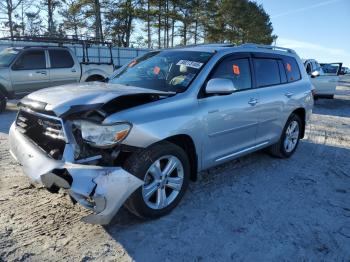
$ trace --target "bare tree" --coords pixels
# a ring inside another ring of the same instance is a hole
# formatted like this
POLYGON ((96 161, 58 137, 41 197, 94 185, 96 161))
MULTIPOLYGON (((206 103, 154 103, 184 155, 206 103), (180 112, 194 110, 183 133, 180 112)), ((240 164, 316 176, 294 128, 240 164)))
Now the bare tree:
POLYGON ((14 37, 14 20, 13 22, 14 14, 15 10, 19 7, 24 0, 4 0, 0 1, 0 10, 5 13, 7 14, 7 19, 8 19, 7 23, 9 27, 11 39, 15 38, 14 37))
POLYGON ((46 7, 45 8, 47 12, 47 31, 48 35, 53 35, 56 33, 56 29, 54 17, 54 12, 56 8, 61 6, 61 1, 59 0, 42 0, 42 5, 46 7))

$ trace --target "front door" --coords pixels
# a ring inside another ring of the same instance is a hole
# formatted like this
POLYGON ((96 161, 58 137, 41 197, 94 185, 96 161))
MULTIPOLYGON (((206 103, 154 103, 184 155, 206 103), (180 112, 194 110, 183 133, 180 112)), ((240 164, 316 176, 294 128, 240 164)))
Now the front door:
POLYGON ((24 94, 29 93, 42 88, 49 86, 50 79, 46 64, 46 58, 45 51, 37 49, 38 50, 26 50, 22 52, 14 62, 11 68, 11 77, 13 88, 16 94, 24 94))
POLYGON ((338 84, 340 70, 341 72, 342 63, 335 63, 321 64, 321 66, 316 62, 312 64, 313 71, 317 71, 319 72, 319 76, 314 77, 310 76, 312 84, 315 86, 317 95, 330 95, 330 96, 335 94, 336 87, 338 84))
POLYGON ((243 153, 247 152, 255 145, 255 141, 259 119, 256 105, 259 100, 257 92, 253 87, 251 73, 251 67, 249 55, 239 54, 241 55, 234 55, 223 60, 214 70, 209 79, 218 78, 224 78, 232 80, 237 91, 228 95, 214 95, 208 96, 204 95, 199 101, 199 106, 204 115, 203 121, 206 123, 206 138, 203 144, 203 167, 206 168, 233 158, 243 153))

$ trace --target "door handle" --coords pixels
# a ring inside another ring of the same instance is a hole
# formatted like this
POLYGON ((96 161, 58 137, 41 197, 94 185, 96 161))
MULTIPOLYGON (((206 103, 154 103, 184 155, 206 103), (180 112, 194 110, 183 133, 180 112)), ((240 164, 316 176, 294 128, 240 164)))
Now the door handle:
POLYGON ((47 73, 46 71, 36 71, 36 73, 44 75, 48 74, 47 73))
POLYGON ((255 106, 258 102, 258 100, 254 98, 251 98, 248 102, 250 105, 255 106))
POLYGON ((74 69, 72 69, 71 72, 75 73, 77 71, 74 69))
POLYGON ((285 96, 289 98, 293 96, 294 94, 295 93, 288 92, 284 94, 286 95, 285 96))

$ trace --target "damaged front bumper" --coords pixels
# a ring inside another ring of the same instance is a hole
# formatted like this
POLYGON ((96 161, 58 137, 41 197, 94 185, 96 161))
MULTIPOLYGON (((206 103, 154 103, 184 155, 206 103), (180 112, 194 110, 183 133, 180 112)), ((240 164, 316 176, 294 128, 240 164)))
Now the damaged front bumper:
POLYGON ((70 196, 83 206, 93 211, 93 213, 81 219, 85 222, 95 224, 108 224, 128 197, 139 187, 143 184, 143 181, 119 167, 108 167, 89 165, 85 165, 68 162, 61 160, 55 160, 50 157, 42 150, 33 143, 27 137, 17 130, 17 128, 14 123, 10 129, 9 137, 10 151, 13 157, 22 165, 24 173, 34 182, 44 184, 48 189, 57 188, 62 188, 67 189, 70 196))

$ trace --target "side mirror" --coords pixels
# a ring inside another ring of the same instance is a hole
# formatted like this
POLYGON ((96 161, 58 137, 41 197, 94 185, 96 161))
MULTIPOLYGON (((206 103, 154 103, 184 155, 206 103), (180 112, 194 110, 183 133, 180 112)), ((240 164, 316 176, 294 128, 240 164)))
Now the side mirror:
POLYGON ((221 78, 215 78, 208 81, 205 90, 207 94, 230 94, 238 90, 236 89, 232 81, 233 80, 221 78))
POLYGON ((311 73, 311 77, 315 78, 316 77, 320 76, 320 72, 316 70, 311 73))

